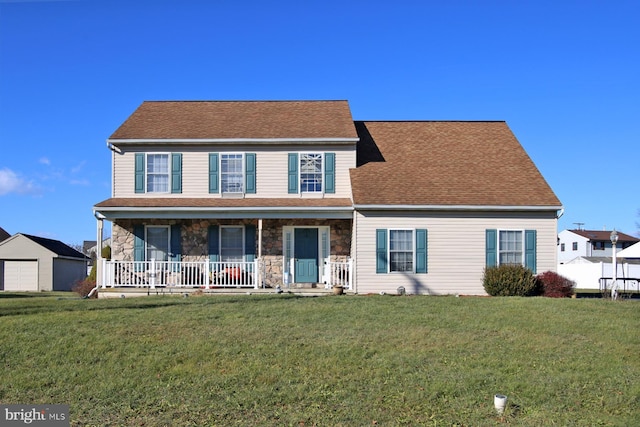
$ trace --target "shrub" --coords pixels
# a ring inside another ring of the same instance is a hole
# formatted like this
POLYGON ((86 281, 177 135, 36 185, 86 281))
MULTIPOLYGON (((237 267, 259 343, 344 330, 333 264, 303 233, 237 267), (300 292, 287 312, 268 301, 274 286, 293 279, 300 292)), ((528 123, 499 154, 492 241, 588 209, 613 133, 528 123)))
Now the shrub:
POLYGON ((559 298, 570 297, 574 294, 575 282, 553 271, 547 271, 536 276, 536 278, 540 284, 542 295, 546 297, 559 298))
MULTIPOLYGON (((83 298, 87 297, 90 292, 96 285, 95 280, 91 280, 88 278, 78 282, 73 286, 72 290, 77 293, 83 298)), ((97 291, 92 296, 92 298, 97 298, 97 291)))
MULTIPOLYGON (((86 280, 92 281, 95 283, 97 279, 96 261, 94 259, 94 262, 89 274, 89 275, 86 280)), ((104 258, 108 260, 111 258, 111 248, 108 244, 107 246, 103 247, 101 251, 101 255, 103 259, 104 258)))
POLYGON ((485 291, 492 296, 528 296, 535 295, 537 291, 538 285, 534 275, 530 270, 521 265, 516 265, 507 264, 494 267, 489 267, 484 270, 483 284, 485 291))

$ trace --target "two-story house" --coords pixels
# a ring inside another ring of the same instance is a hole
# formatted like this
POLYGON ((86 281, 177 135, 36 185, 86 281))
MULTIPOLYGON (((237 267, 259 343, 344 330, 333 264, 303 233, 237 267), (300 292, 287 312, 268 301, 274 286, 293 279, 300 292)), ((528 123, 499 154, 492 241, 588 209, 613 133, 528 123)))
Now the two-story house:
MULTIPOLYGON (((579 257, 593 258, 612 257, 612 243, 610 239, 612 230, 592 230, 574 229, 561 231, 558 236, 558 263, 563 264, 569 262, 579 257)), ((616 246, 618 250, 624 249, 640 241, 639 239, 624 233, 617 231, 618 239, 616 246)))
POLYGON ((101 286, 215 286, 293 287, 343 284, 356 293, 396 293, 400 287, 414 294, 483 294, 482 277, 485 266, 517 262, 539 272, 556 269, 556 225, 561 204, 505 122, 381 121, 353 121, 347 101, 168 101, 143 103, 106 141, 112 156, 112 197, 93 207, 98 223, 98 241, 102 241, 102 222, 112 222, 112 261, 102 260, 103 271, 98 280, 101 286))

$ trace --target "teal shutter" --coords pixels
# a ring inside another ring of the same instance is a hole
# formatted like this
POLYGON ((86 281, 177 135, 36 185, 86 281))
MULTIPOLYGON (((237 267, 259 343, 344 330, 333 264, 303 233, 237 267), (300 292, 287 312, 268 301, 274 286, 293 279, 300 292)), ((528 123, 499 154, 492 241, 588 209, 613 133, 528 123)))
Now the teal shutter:
POLYGON ((209 153, 209 193, 219 193, 220 189, 219 188, 219 170, 218 153, 209 153))
POLYGON ((298 193, 298 153, 288 153, 288 194, 294 194, 298 193))
POLYGON ((427 243, 428 235, 426 229, 416 229, 416 273, 427 273, 427 243))
POLYGON ((219 226, 215 225, 211 225, 208 229, 208 244, 209 260, 212 262, 218 262, 220 257, 219 256, 219 226))
POLYGON ((181 261, 181 254, 182 250, 181 243, 182 243, 181 238, 181 227, 178 223, 171 226, 170 233, 171 233, 170 240, 170 261, 174 261, 177 262, 181 261))
POLYGON ((387 273, 388 268, 387 265, 387 229, 376 229, 376 273, 387 273))
POLYGON ((253 262, 255 260, 256 252, 256 226, 251 224, 245 226, 245 261, 249 262, 253 262))
POLYGON ((486 229, 486 246, 485 244, 486 251, 486 267, 493 267, 498 265, 497 258, 497 230, 493 229, 486 229))
POLYGON ((145 193, 145 153, 135 153, 135 193, 145 193))
POLYGON ((537 242, 537 234, 536 230, 525 230, 525 267, 529 268, 535 275, 537 267, 536 256, 537 248, 536 250, 537 242))
POLYGON ((325 174, 324 178, 325 186, 325 193, 335 193, 335 153, 325 153, 325 174))
POLYGON ((134 239, 134 249, 133 253, 134 267, 135 272, 144 271, 144 264, 141 262, 145 261, 145 255, 144 232, 144 225, 138 224, 140 225, 134 225, 133 229, 134 239))
POLYGON ((245 193, 250 194, 256 194, 256 153, 245 153, 245 193))
POLYGON ((182 193, 182 153, 171 153, 171 193, 182 193))

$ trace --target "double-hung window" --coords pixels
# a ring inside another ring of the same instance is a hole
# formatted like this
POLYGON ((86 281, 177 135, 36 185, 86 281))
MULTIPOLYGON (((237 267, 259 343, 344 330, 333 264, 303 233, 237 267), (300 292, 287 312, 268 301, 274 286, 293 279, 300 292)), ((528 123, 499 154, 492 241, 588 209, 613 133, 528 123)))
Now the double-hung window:
POLYGON ((169 226, 148 226, 146 229, 146 260, 166 261, 168 260, 169 246, 169 226))
POLYGON ((224 226, 220 228, 220 258, 222 262, 239 262, 243 261, 244 249, 244 242, 243 233, 244 227, 238 226, 224 226))
POLYGON ((244 177, 243 154, 221 154, 221 179, 222 193, 244 193, 244 177))
POLYGON ((517 264, 522 265, 524 257, 523 235, 523 231, 505 230, 500 230, 499 235, 499 264, 517 264))
POLYGON ((314 193, 323 191, 323 155, 320 153, 300 153, 300 188, 302 193, 314 193))
POLYGON ((427 245, 428 237, 426 229, 376 229, 376 273, 380 274, 397 272, 402 273, 427 273, 427 245))
POLYGON ((389 272, 412 272, 413 270, 414 249, 413 238, 413 230, 389 230, 389 258, 390 262, 389 267, 389 272))
POLYGON ((169 192, 169 154, 147 154, 146 163, 146 180, 147 184, 146 191, 149 193, 165 193, 169 192))

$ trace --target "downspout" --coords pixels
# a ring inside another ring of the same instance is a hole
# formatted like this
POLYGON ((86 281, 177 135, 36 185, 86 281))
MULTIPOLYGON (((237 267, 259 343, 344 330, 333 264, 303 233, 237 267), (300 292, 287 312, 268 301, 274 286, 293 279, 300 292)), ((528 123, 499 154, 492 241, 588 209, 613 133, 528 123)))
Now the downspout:
POLYGON ((351 280, 353 289, 351 290, 356 294, 358 293, 357 278, 357 269, 358 262, 354 255, 357 254, 357 212, 354 208, 353 215, 352 227, 351 244, 351 259, 353 268, 351 272, 352 274, 351 280))

